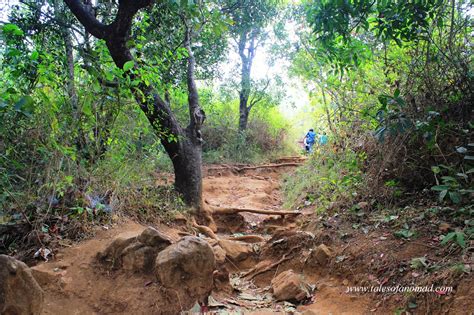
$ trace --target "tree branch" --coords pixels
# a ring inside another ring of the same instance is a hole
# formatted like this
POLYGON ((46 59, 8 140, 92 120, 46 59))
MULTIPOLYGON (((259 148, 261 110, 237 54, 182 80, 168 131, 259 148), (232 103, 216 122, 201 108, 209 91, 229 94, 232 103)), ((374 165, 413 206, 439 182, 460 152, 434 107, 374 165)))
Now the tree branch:
POLYGON ((260 91, 257 91, 250 102, 249 106, 246 108, 250 111, 255 105, 261 101, 262 101, 265 96, 265 93, 268 88, 270 83, 270 79, 267 79, 265 85, 260 91))
POLYGON ((84 6, 80 0, 64 0, 64 1, 71 11, 86 29, 89 33, 96 37, 100 39, 105 39, 107 32, 107 26, 99 21, 95 17, 90 9, 90 6, 84 6))

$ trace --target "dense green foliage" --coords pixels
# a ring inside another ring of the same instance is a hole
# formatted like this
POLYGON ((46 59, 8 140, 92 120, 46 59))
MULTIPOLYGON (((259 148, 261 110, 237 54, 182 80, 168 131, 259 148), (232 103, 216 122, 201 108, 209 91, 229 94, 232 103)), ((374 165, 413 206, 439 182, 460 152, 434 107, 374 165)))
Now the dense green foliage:
POLYGON ((294 53, 293 72, 314 86, 313 97, 315 103, 321 104, 319 113, 325 118, 324 126, 331 130, 337 146, 349 145, 357 150, 365 150, 368 155, 368 167, 366 171, 371 187, 385 187, 384 182, 395 181, 404 189, 412 191, 433 187, 435 191, 444 191, 444 195, 453 196, 454 202, 468 201, 472 186, 472 137, 473 121, 472 104, 474 100, 473 89, 472 49, 469 7, 467 3, 418 1, 412 2, 365 1, 345 2, 343 9, 336 14, 337 1, 308 1, 303 4, 303 18, 313 30, 301 33, 303 47, 294 53), (370 144, 371 132, 379 144, 370 144), (446 189, 446 185, 456 187, 456 192, 446 189), (417 16, 412 15, 416 10, 421 10, 417 16), (432 173, 433 169, 444 177, 432 173), (418 6, 415 11, 411 6, 418 6), (444 178, 447 182, 441 185, 444 178), (399 24, 394 16, 398 16, 399 24), (335 20, 328 19, 335 16, 335 20))

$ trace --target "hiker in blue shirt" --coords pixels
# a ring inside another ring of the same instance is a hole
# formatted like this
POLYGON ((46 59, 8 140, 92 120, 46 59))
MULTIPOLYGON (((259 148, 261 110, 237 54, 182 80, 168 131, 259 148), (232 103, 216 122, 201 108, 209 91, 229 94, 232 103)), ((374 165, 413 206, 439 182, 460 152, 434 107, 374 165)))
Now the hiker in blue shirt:
POLYGON ((319 144, 322 145, 326 145, 328 141, 328 135, 327 137, 326 132, 322 132, 324 133, 321 136, 320 134, 319 140, 319 144))
POLYGON ((316 136, 316 134, 313 129, 310 129, 306 135, 304 139, 304 143, 305 147, 307 153, 312 153, 313 151, 313 149, 312 148, 315 142, 316 136))

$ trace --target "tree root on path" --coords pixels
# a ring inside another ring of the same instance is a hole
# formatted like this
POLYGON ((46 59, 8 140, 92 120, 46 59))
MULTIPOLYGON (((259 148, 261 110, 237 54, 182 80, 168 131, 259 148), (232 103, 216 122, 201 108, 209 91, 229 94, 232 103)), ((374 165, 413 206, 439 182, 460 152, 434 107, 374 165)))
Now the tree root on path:
POLYGON ((207 169, 207 171, 229 170, 231 170, 240 173, 243 171, 248 170, 253 170, 263 168, 268 168, 289 167, 295 167, 303 165, 301 164, 303 163, 293 162, 289 162, 285 163, 265 164, 253 166, 242 166, 224 165, 221 167, 212 167, 207 169))
POLYGON ((241 167, 240 166, 239 171, 246 170, 250 170, 262 168, 269 168, 288 167, 295 167, 303 165, 301 164, 303 163, 292 162, 288 162, 286 163, 268 164, 259 165, 255 166, 247 166, 241 167))
POLYGON ((265 238, 259 235, 244 235, 240 236, 233 236, 226 238, 227 240, 236 241, 241 241, 249 243, 258 243, 267 241, 265 239, 265 238))
POLYGON ((242 275, 245 277, 251 280, 257 276, 264 273, 269 271, 278 266, 282 263, 291 259, 293 254, 294 253, 290 252, 286 254, 285 254, 281 259, 276 262, 269 265, 263 264, 257 264, 257 266, 242 275))
MULTIPOLYGON (((201 205, 198 213, 203 216, 206 221, 207 221, 208 227, 213 233, 217 232, 217 226, 212 216, 213 210, 207 202, 201 202, 201 205)), ((196 223, 195 220, 194 223, 196 223)))
POLYGON ((242 212, 246 212, 259 214, 268 215, 279 215, 283 216, 288 215, 300 215, 301 213, 296 211, 292 211, 270 210, 261 209, 241 208, 219 208, 211 206, 210 207, 211 211, 212 209, 212 214, 234 214, 242 212))
POLYGON ((192 226, 196 228, 200 233, 204 234, 213 239, 218 240, 219 240, 218 236, 216 235, 212 229, 208 227, 203 225, 199 225, 196 221, 194 217, 192 219, 192 226))

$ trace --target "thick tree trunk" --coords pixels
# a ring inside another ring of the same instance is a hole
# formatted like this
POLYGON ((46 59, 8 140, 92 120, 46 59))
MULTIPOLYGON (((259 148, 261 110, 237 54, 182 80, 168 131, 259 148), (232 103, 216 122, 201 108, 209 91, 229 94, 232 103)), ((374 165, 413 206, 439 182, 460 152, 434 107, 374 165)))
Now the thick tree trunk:
POLYGON ((175 189, 182 194, 186 203, 196 208, 202 207, 202 173, 201 166, 202 164, 201 149, 200 145, 196 145, 187 139, 183 139, 180 144, 180 148, 178 153, 172 160, 175 177, 175 189))

